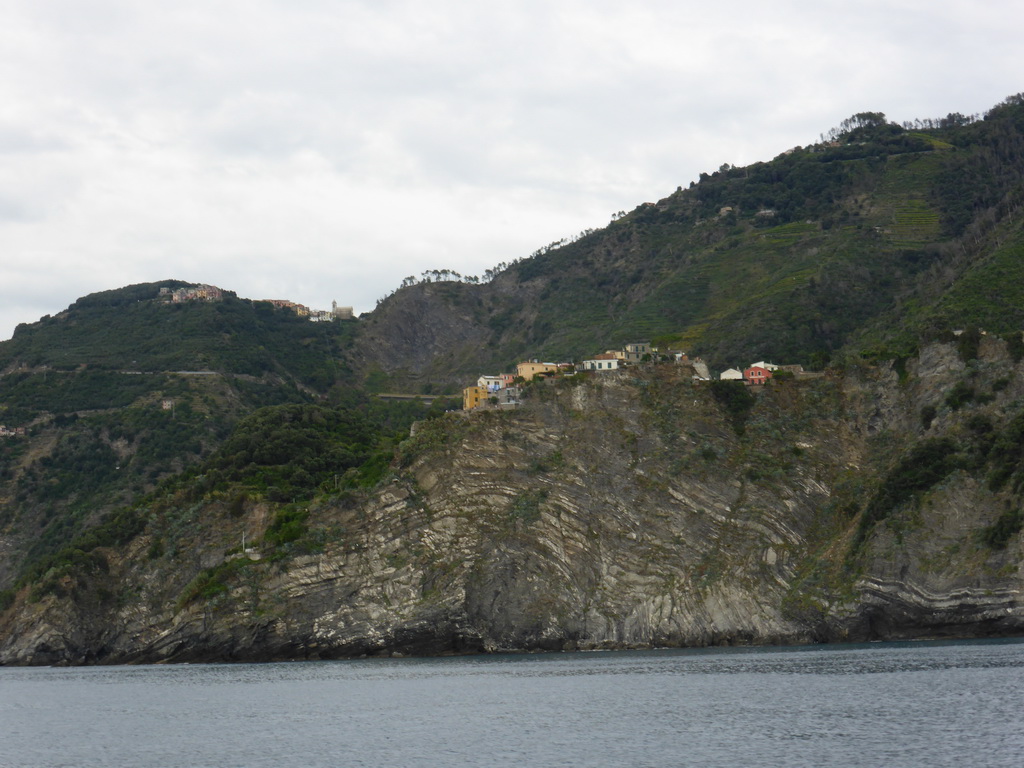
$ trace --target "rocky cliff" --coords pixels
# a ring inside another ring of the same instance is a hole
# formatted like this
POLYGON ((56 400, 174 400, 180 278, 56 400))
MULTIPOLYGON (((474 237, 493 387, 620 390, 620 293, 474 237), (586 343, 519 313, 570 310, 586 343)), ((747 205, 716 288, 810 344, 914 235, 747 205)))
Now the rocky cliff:
POLYGON ((979 345, 933 344, 916 358, 874 368, 852 367, 809 382, 781 379, 755 393, 695 382, 686 366, 660 365, 576 381, 534 385, 521 409, 454 414, 420 423, 398 452, 389 478, 373 490, 336 493, 306 506, 202 496, 184 487, 141 510, 140 532, 121 547, 99 548, 19 594, 0 620, 0 664, 327 658, 357 655, 797 642, 1021 633, 1024 629, 1024 576, 1020 528, 1024 371, 998 339, 981 338, 979 345))

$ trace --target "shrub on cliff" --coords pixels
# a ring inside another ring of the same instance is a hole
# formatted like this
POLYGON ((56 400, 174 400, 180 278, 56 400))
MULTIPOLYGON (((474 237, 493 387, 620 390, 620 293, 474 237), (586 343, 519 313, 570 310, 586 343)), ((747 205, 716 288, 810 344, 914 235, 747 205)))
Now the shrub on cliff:
POLYGON ((1024 511, 1020 508, 1005 510, 993 524, 982 529, 978 535, 979 542, 993 549, 1005 549, 1011 538, 1019 533, 1024 527, 1024 511))
POLYGON ((876 524, 888 518, 898 508, 939 483, 958 466, 956 444, 949 438, 927 439, 917 444, 889 471, 867 506, 860 520, 854 542, 854 550, 862 545, 876 524))
POLYGON ((755 398, 750 392, 748 387, 743 382, 724 380, 710 381, 710 390, 714 398, 724 410, 737 434, 742 435, 744 431, 746 422, 755 402, 755 398))

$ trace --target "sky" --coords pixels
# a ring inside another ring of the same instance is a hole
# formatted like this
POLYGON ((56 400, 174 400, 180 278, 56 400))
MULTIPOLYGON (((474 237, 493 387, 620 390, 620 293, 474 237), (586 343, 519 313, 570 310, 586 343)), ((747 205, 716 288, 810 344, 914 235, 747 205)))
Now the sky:
POLYGON ((892 0, 695 3, 676 0, 518 0, 494 5, 473 0, 180 0, 161 4, 124 0, 0 0, 0 339, 91 292, 171 278, 220 286, 247 298, 285 298, 324 310, 334 301, 365 313, 408 276, 439 268, 473 276, 585 229, 605 226, 615 212, 660 199, 723 164, 748 165, 811 142, 855 112, 883 112, 893 121, 983 112, 1024 87, 1020 64, 1024 6, 1017 0, 892 0))

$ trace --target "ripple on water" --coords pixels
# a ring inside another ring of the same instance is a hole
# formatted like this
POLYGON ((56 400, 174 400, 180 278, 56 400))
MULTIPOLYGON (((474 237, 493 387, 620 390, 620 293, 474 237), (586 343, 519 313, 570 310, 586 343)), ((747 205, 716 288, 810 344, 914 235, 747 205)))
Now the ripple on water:
POLYGON ((1005 641, 526 655, 504 655, 433 659, 391 659, 249 665, 199 665, 0 670, 0 766, 365 766, 680 766, 788 766, 861 765, 938 766, 975 764, 1017 766, 1024 751, 1024 724, 1018 703, 1024 686, 1024 642, 1005 641))

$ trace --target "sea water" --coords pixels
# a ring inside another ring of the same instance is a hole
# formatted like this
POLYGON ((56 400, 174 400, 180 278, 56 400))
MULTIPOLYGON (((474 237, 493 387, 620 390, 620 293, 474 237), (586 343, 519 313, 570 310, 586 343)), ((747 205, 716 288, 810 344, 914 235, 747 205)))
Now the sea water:
POLYGON ((485 656, 431 659, 383 659, 301 663, 68 668, 0 668, 0 766, 214 766, 221 767, 294 766, 703 766, 856 766, 915 767, 1024 765, 1024 641, 981 641, 762 648, 485 656))

